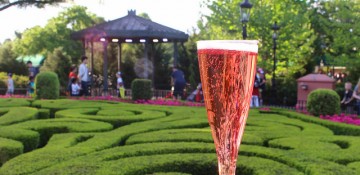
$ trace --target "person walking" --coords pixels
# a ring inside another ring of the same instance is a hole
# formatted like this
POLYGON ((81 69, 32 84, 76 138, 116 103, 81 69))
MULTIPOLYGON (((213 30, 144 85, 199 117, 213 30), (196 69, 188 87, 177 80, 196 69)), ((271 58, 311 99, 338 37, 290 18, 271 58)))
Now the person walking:
POLYGON ((33 67, 32 62, 31 61, 27 61, 27 65, 29 73, 29 78, 31 76, 35 78, 38 73, 38 72, 37 68, 33 67))
POLYGON ((262 106, 263 104, 263 92, 265 91, 266 85, 266 78, 265 73, 260 67, 259 70, 259 78, 260 82, 259 87, 259 105, 262 106))
POLYGON ((346 113, 348 113, 352 111, 351 108, 353 108, 352 99, 353 101, 353 95, 352 86, 351 82, 346 82, 345 85, 345 89, 342 101, 340 102, 341 106, 341 110, 346 113))
POLYGON ((14 93, 14 82, 12 78, 12 73, 8 73, 7 87, 7 91, 6 94, 10 96, 12 96, 14 93))
POLYGON ((173 98, 176 99, 183 96, 184 89, 186 85, 186 83, 183 71, 182 71, 176 68, 178 67, 172 67, 173 71, 171 75, 172 81, 173 86, 174 84, 173 98))
POLYGON ((122 73, 121 72, 117 72, 116 74, 117 80, 117 85, 118 97, 123 98, 125 97, 125 90, 123 81, 122 77, 122 73))
POLYGON ((90 96, 88 95, 90 95, 88 87, 89 85, 90 80, 89 75, 89 71, 87 67, 87 63, 88 59, 86 56, 82 56, 81 60, 82 62, 79 67, 79 76, 78 74, 79 79, 81 82, 81 90, 82 88, 80 95, 90 96))
POLYGON ((357 99, 356 100, 357 114, 360 115, 360 78, 359 80, 353 91, 353 98, 357 99))
POLYGON ((260 81, 257 75, 255 75, 254 85, 252 93, 252 99, 251 97, 250 107, 259 107, 259 93, 260 85, 260 81))

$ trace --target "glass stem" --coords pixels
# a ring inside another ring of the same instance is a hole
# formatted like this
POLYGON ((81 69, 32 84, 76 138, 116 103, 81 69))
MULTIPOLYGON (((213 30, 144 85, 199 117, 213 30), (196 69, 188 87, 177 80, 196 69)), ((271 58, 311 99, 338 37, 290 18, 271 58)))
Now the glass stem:
POLYGON ((232 165, 231 162, 219 162, 219 175, 235 175, 236 171, 236 165, 232 165))

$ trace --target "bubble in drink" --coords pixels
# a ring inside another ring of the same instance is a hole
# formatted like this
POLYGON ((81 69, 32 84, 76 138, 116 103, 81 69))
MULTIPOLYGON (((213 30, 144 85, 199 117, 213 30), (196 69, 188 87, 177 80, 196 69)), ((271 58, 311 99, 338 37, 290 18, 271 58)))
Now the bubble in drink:
POLYGON ((238 154, 238 149, 240 145, 248 114, 249 106, 255 79, 258 46, 256 41, 227 41, 200 41, 197 43, 198 49, 198 58, 202 85, 206 109, 207 109, 208 120, 211 128, 218 158, 219 175, 235 175, 236 166, 236 162, 238 154))

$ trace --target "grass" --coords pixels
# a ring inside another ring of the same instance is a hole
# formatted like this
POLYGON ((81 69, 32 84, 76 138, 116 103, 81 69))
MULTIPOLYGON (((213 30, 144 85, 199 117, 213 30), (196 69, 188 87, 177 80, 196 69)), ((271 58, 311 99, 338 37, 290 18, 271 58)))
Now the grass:
MULTIPOLYGON (((0 175, 23 174, 91 174, 156 175, 217 175, 217 163, 215 151, 204 107, 184 107, 139 105, 101 101, 51 100, 30 101, 17 99, 12 102, 0 103, 0 175)), ((251 110, 239 154, 237 174, 248 175, 300 175, 304 174, 321 175, 352 175, 360 174, 360 127, 346 124, 331 122, 285 110, 276 110, 273 114, 261 113, 257 110, 251 110)))

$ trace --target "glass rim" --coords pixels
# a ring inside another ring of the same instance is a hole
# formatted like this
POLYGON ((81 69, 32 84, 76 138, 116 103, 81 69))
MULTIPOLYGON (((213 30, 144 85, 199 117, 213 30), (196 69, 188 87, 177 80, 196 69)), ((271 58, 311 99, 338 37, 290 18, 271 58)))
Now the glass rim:
POLYGON ((257 40, 199 40, 201 41, 197 41, 197 48, 198 50, 209 49, 214 49, 229 50, 242 51, 258 53, 258 45, 259 41, 257 40))
POLYGON ((239 43, 250 44, 254 44, 258 45, 259 41, 257 40, 200 40, 196 42, 199 43, 239 43))

